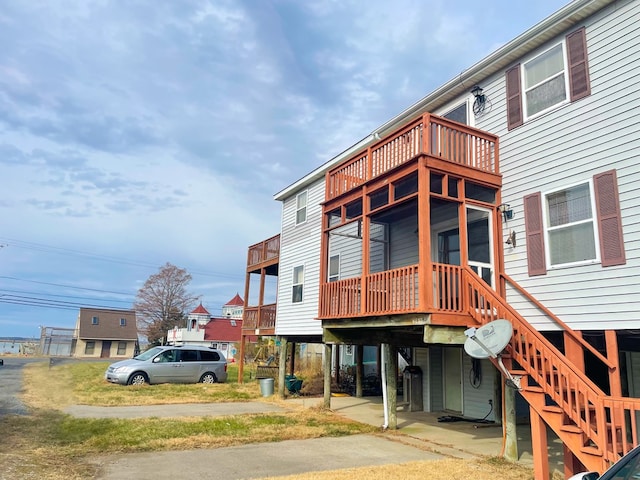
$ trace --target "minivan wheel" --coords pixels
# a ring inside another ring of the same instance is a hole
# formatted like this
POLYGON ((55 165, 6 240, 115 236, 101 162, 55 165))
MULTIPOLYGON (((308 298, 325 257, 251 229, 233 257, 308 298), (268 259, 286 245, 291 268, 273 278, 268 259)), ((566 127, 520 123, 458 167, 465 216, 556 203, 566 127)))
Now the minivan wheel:
POLYGON ((136 372, 129 378, 128 383, 130 385, 142 385, 148 382, 148 380, 145 374, 141 372, 136 372))
POLYGON ((210 372, 206 372, 208 373, 203 374, 201 378, 200 379, 200 383, 216 383, 217 381, 216 375, 210 372))

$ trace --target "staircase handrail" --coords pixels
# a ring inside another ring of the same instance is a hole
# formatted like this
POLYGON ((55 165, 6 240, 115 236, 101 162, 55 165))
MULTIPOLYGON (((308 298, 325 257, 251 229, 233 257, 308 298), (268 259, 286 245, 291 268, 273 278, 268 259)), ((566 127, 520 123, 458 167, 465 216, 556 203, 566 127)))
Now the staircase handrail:
POLYGON ((610 369, 612 370, 617 367, 612 363, 594 347, 590 344, 581 336, 576 334, 575 330, 572 329, 528 292, 507 274, 505 273, 499 274, 503 279, 531 302, 549 318, 554 321, 556 325, 560 326, 564 332, 568 333, 573 339, 587 349, 610 369))

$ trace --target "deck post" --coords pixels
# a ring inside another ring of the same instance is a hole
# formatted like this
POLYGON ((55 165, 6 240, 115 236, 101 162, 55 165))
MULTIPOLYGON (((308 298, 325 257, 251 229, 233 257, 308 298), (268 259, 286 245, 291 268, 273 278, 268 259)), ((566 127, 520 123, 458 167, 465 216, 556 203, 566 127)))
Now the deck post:
POLYGON ((387 397, 388 429, 393 430, 397 429, 397 376, 398 362, 397 358, 398 352, 396 347, 388 344, 383 344, 382 347, 385 350, 384 355, 386 380, 387 388, 386 387, 387 397))
POLYGON ((331 370, 332 348, 331 344, 324 343, 324 347, 323 362, 324 384, 324 408, 329 409, 331 408, 331 370))
POLYGON ((364 367, 363 361, 364 345, 356 345, 356 386, 355 397, 359 398, 363 397, 363 389, 364 367))
POLYGON ((532 450, 534 465, 534 478, 541 480, 549 479, 549 458, 547 434, 545 422, 532 406, 530 406, 531 434, 532 450))
POLYGON ((502 386, 504 397, 504 429, 505 441, 504 458, 515 463, 518 459, 518 447, 516 425, 516 390, 512 388, 508 388, 502 379, 501 376, 502 386))
POLYGON ((288 342, 287 337, 280 337, 279 363, 278 374, 278 394, 280 398, 285 398, 285 381, 287 358, 287 352, 288 342))

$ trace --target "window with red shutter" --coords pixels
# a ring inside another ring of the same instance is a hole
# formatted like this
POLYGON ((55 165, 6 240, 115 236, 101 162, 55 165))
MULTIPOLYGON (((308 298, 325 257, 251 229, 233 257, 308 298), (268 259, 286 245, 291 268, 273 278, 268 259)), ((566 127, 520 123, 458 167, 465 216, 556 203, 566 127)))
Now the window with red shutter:
POLYGON ((522 63, 509 68, 506 73, 507 126, 509 130, 522 125, 524 121, 542 114, 564 104, 586 97, 591 94, 586 37, 586 31, 583 27, 567 35, 565 39, 527 59, 522 63))

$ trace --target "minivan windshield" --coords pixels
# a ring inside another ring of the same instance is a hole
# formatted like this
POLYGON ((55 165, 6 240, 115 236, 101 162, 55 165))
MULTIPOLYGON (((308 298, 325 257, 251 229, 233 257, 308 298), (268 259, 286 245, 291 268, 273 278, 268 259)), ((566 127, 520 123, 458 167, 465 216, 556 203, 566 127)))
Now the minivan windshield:
POLYGON ((154 347, 146 351, 135 357, 133 358, 136 360, 144 361, 148 360, 152 358, 163 350, 163 348, 161 347, 154 347))

